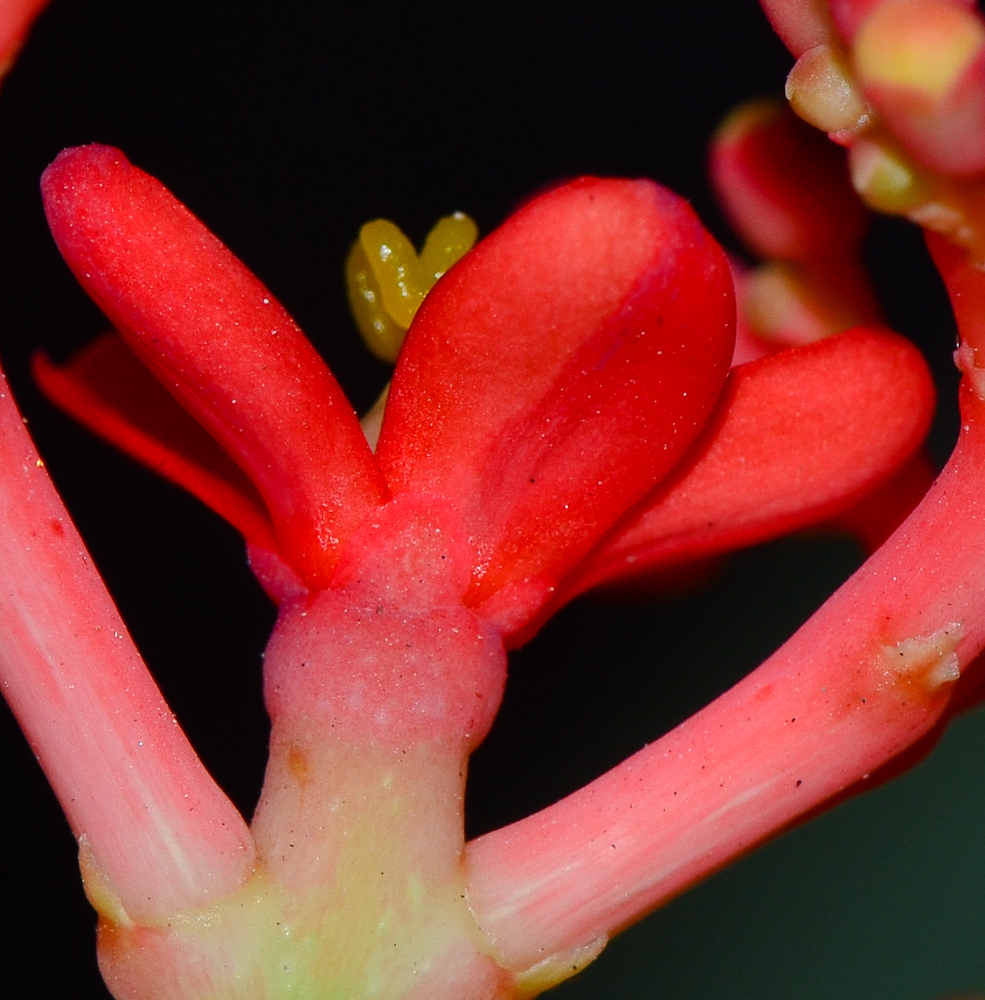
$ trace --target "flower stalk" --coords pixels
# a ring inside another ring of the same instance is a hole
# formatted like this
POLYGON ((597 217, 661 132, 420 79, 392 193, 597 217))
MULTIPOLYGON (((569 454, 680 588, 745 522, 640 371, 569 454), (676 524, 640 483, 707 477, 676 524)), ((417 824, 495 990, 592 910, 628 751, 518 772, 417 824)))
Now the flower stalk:
POLYGON ((0 515, 6 528, 0 537, 5 577, 0 613, 0 660, 5 696, 38 756, 78 839, 87 888, 93 903, 127 921, 188 908, 229 893, 246 878, 253 865, 252 842, 243 820, 205 771, 146 670, 29 437, 4 384, 0 399, 0 460, 6 472, 0 480, 0 515))

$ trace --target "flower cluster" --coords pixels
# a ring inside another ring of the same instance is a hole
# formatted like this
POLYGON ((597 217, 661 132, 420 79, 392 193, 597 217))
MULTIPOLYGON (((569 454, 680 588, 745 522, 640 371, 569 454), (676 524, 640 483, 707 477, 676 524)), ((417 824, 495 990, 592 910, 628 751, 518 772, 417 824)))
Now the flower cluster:
POLYGON ((777 4, 771 16, 799 59, 788 88, 795 107, 851 149, 853 186, 876 208, 895 207, 934 230, 930 248, 951 294, 960 329, 962 436, 934 485, 920 450, 935 400, 921 354, 885 327, 858 252, 866 219, 837 154, 774 105, 739 110, 715 138, 712 172, 738 230, 767 263, 751 271, 729 260, 683 200, 651 182, 582 178, 542 192, 419 292, 393 264, 393 230, 355 254, 357 299, 396 302, 368 322, 377 332, 408 326, 372 445, 334 377, 282 305, 163 185, 107 145, 68 148, 47 169, 41 185, 49 226, 63 258, 114 328, 61 367, 41 358, 35 372, 46 393, 90 428, 199 497, 244 535, 253 571, 279 611, 264 663, 264 694, 273 729, 261 803, 248 823, 208 775, 153 682, 52 486, 8 394, 0 399, 3 598, 0 602, 0 668, 5 692, 76 834, 86 892, 99 915, 100 969, 117 997, 389 996, 455 1000, 536 996, 593 960, 615 932, 777 831, 913 761, 954 713, 985 694, 985 573, 979 481, 985 446, 985 365, 978 364, 985 285, 980 258, 978 118, 985 79, 985 30, 965 3, 891 0, 881 3, 777 4), (468 757, 490 729, 506 682, 506 652, 528 641, 561 606, 595 587, 645 583, 750 543, 832 520, 853 527, 873 552, 863 568, 760 668, 691 719, 584 788, 530 817, 466 843, 462 798, 468 757), (384 290, 362 277, 378 255, 384 290), (944 66, 929 81, 911 66, 944 66))

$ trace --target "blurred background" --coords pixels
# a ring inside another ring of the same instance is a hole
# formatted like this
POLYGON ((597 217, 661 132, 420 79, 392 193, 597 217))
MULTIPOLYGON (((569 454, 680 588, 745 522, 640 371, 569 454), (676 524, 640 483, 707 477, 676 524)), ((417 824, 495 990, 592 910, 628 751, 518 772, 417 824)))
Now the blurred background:
MULTIPOLYGON (((39 348, 61 360, 105 327, 69 274, 48 236, 36 187, 41 169, 65 146, 96 141, 120 146, 135 163, 159 177, 262 277, 311 337, 360 410, 369 407, 388 375, 360 346, 345 307, 341 263, 361 223, 391 217, 419 242, 439 216, 463 209, 488 233, 522 200, 548 183, 585 173, 654 177, 689 198, 719 238, 730 241, 705 181, 706 140, 720 118, 740 99, 779 91, 791 61, 752 0, 717 5, 626 2, 336 7, 267 0, 53 0, 0 96, 0 356, 43 456, 156 678, 208 767, 247 815, 255 804, 265 757, 266 722, 260 697, 260 656, 274 613, 247 571, 238 537, 199 505, 90 438, 38 397, 26 367, 39 348)), ((665 908, 612 944, 582 977, 557 989, 559 1000, 650 998, 741 1000, 922 1000, 985 987, 985 716, 957 724, 932 758, 911 775, 771 844, 665 908)), ((550 803, 657 737, 743 676, 783 641, 860 561, 852 544, 821 536, 791 539, 743 553, 699 591, 625 603, 585 600, 563 613, 514 658, 502 717, 473 762, 468 801, 470 834, 481 833, 550 803)), ((0 759, 5 802, 0 843, 4 934, 0 941, 14 995, 107 997, 95 966, 92 913, 80 890, 73 839, 24 741, 5 712, 0 759)), ((942 462, 954 437, 952 331, 945 302, 914 233, 893 222, 873 231, 871 254, 893 324, 927 347, 945 395, 932 446, 942 462)))

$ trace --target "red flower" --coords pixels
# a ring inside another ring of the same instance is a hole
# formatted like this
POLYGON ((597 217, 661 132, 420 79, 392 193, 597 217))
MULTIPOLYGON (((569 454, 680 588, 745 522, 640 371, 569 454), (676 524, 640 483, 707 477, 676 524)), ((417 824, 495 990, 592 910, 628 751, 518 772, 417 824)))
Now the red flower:
MULTIPOLYGON (((52 230, 68 263, 117 328, 62 370, 42 361, 38 371, 49 392, 96 429, 195 492, 245 533, 257 574, 282 609, 265 661, 265 692, 274 728, 264 792, 249 833, 198 765, 176 727, 144 744, 145 718, 167 712, 134 654, 89 698, 68 699, 69 727, 51 725, 52 694, 31 696, 47 677, 49 692, 93 686, 91 674, 65 662, 95 611, 8 672, 9 691, 81 840, 87 888, 102 918, 101 963, 112 990, 148 996, 165 980, 182 996, 249 976, 286 975, 292 990, 330 981, 348 995, 369 989, 367 977, 386 976, 390 997, 423 990, 430 999, 536 993, 594 957, 608 935, 685 882, 830 796, 852 769, 886 757, 885 726, 857 740, 826 777, 797 795, 778 794, 751 826, 716 776, 715 753, 669 833, 698 828, 715 843, 681 859, 673 834, 656 850, 654 808, 625 825, 625 809, 667 791, 666 754, 636 758, 550 813, 465 846, 461 826, 465 760, 492 722, 505 678, 504 646, 522 642, 556 606, 583 590, 791 529, 844 508, 887 478, 920 444, 934 398, 918 353, 890 332, 865 328, 730 370, 734 309, 728 262, 683 201, 648 182, 578 180, 529 202, 450 270, 424 300, 397 364, 375 455, 336 382, 286 312, 248 271, 161 186, 112 149, 94 146, 65 151, 45 173, 43 189, 52 230), (286 928, 257 949, 257 927, 286 928), (77 738, 79 703, 90 739, 77 738)), ((736 737, 760 769, 788 768, 761 751, 773 724, 773 696, 758 687, 765 714, 749 714, 743 688, 736 737)), ((49 579, 55 598, 78 609, 97 587, 91 571, 78 578, 61 556, 49 579)), ((906 668, 961 638, 906 639, 906 668)), ((783 670, 768 686, 784 707, 801 690, 783 670)), ((827 715, 797 729, 798 753, 814 746, 827 715)), ((935 719, 946 700, 928 694, 921 718, 935 719)), ((27 514, 27 518, 10 545, 40 529, 27 514)), ((708 712, 738 719, 727 697, 708 712)), ((817 676, 842 676, 822 657, 817 676)), ((934 673, 934 691, 954 678, 934 673)))
POLYGON ((923 437, 931 410, 933 393, 915 351, 883 331, 870 330, 735 369, 717 409, 732 349, 733 300, 725 260, 682 201, 646 182, 577 181, 533 201, 465 258, 426 300, 398 363, 374 460, 335 381, 274 298, 165 191, 112 149, 89 147, 64 152, 46 174, 44 190, 53 233, 74 271, 120 332, 127 345, 235 461, 234 467, 147 378, 118 337, 105 337, 62 370, 41 361, 41 383, 78 417, 194 492, 241 529, 252 545, 271 550, 312 590, 327 586, 346 540, 377 508, 405 491, 451 501, 474 546, 465 601, 510 635, 558 598, 595 583, 790 530, 846 506, 892 471, 923 437))

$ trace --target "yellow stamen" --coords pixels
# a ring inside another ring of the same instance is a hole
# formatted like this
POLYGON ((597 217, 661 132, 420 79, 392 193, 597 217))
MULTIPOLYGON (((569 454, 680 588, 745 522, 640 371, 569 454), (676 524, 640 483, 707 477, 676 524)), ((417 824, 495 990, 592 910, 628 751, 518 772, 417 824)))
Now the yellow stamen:
POLYGON ((395 362, 407 330, 420 304, 437 280, 472 247, 477 236, 477 227, 470 218, 460 212, 440 220, 428 235, 420 255, 399 228, 387 220, 376 220, 363 226, 346 262, 346 279, 350 305, 361 333, 371 351, 383 360, 395 362))

